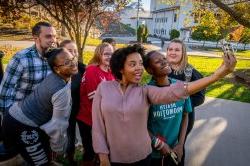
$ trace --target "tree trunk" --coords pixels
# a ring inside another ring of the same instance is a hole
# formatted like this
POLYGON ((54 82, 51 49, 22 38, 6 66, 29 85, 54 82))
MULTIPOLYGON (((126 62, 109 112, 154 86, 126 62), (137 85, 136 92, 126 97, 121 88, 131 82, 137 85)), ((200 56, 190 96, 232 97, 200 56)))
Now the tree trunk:
POLYGON ((75 40, 78 50, 78 56, 79 54, 78 59, 81 63, 83 59, 82 55, 83 57, 82 53, 81 42, 82 44, 80 36, 81 34, 76 32, 75 36, 75 40))
POLYGON ((66 37, 66 29, 64 25, 62 23, 61 25, 61 36, 66 37))
MULTIPOLYGON (((82 50, 81 48, 82 55, 85 48, 86 43, 88 35, 88 31, 87 33, 85 33, 82 45, 82 50)), ((82 56, 82 61, 84 59, 82 56)))

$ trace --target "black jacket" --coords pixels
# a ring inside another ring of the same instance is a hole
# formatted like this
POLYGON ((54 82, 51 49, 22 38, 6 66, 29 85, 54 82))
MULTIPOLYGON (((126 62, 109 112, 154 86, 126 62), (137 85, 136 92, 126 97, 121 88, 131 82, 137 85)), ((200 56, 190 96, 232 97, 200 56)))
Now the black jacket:
POLYGON ((77 74, 72 76, 71 81, 72 81, 71 84, 71 90, 72 102, 72 106, 71 115, 75 117, 77 114, 79 110, 80 98, 80 87, 82 76, 85 71, 85 67, 87 67, 82 63, 78 62, 78 72, 77 74))

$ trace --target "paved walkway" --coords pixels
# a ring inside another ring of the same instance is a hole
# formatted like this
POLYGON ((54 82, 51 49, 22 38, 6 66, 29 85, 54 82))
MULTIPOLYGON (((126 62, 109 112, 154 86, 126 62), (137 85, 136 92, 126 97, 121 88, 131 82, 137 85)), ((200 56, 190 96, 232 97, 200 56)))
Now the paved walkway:
POLYGON ((186 166, 244 166, 249 165, 250 153, 250 125, 249 121, 250 117, 250 103, 245 103, 228 100, 207 97, 206 102, 202 105, 196 109, 196 121, 194 127, 187 140, 186 145, 186 166))

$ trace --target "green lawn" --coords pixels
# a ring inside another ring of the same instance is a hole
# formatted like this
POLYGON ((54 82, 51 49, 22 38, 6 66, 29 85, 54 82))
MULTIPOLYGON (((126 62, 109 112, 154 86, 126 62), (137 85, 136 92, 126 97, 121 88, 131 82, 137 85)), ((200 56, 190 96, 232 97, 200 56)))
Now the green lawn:
MULTIPOLYGON (((245 102, 249 102, 250 104, 250 88, 249 88, 244 85, 239 83, 234 84, 229 80, 231 79, 227 77, 209 86, 207 89, 206 95, 208 96, 239 101, 245 102)), ((189 62, 199 71, 205 76, 211 74, 218 67, 222 60, 223 59, 217 58, 211 58, 203 57, 189 56, 189 62)), ((21 49, 22 48, 9 47, 5 46, 7 47, 0 47, 0 50, 2 50, 6 52, 6 56, 4 58, 2 63, 7 64, 10 59, 15 52, 21 49)), ((236 65, 236 70, 239 69, 243 69, 250 68, 250 60, 238 60, 237 67, 236 65)), ((84 63, 87 64, 93 55, 93 52, 89 51, 85 51, 83 55, 84 63)), ((150 78, 150 76, 145 72, 142 82, 142 83, 146 83, 150 78)))
MULTIPOLYGON (((250 58, 250 50, 239 50, 235 53, 237 57, 241 57, 250 58)), ((206 48, 203 50, 207 51, 211 51, 216 53, 217 54, 222 55, 223 53, 221 49, 216 49, 206 48)))
MULTIPOLYGON (((96 46, 100 44, 101 42, 101 40, 100 39, 88 38, 87 37, 86 45, 92 46, 96 46)), ((118 48, 124 47, 128 44, 125 44, 117 43, 116 46, 118 48)))
MULTIPOLYGON (((250 104, 250 88, 248 88, 244 85, 239 83, 235 84, 232 83, 228 77, 225 78, 211 85, 207 88, 206 94, 207 96, 220 98, 233 100, 245 102, 249 102, 250 104)), ((219 66, 222 61, 222 59, 218 58, 211 58, 203 57, 189 56, 189 63, 190 63, 199 71, 205 76, 212 74, 217 67, 219 66)), ((250 60, 238 60, 237 67, 236 65, 236 70, 239 69, 243 69, 250 68, 250 60)), ((88 62, 93 55, 93 52, 88 51, 84 53, 84 63, 88 63, 88 62)), ((146 83, 150 78, 150 74, 149 76, 145 71, 142 81, 142 83, 146 83)))
MULTIPOLYGON (((239 101, 246 102, 250 103, 250 88, 245 86, 245 85, 239 83, 233 84, 230 80, 232 79, 229 79, 230 76, 227 77, 211 85, 207 88, 206 94, 207 96, 220 98, 234 100, 239 101)), ((218 58, 214 58, 200 57, 189 56, 189 62, 199 71, 205 76, 213 73, 214 70, 218 67, 222 60, 218 58)), ((236 70, 239 69, 243 69, 250 68, 250 60, 238 60, 238 62, 236 66, 236 70)))

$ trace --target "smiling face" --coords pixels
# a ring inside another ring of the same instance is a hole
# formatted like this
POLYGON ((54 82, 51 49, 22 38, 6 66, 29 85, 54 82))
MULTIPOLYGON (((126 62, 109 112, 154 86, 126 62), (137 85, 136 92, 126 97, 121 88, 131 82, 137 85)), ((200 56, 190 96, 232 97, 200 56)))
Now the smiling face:
POLYGON ((69 42, 71 43, 65 44, 64 48, 65 48, 74 56, 78 57, 78 53, 76 44, 73 42, 69 42))
POLYGON ((143 65, 143 61, 141 55, 139 53, 135 52, 128 55, 126 59, 124 64, 124 68, 121 70, 122 76, 122 81, 124 84, 135 83, 139 83, 141 80, 143 73, 144 69, 143 65))
POLYGON ((77 74, 78 70, 77 63, 77 57, 73 56, 69 51, 65 49, 60 53, 59 54, 56 58, 54 70, 56 71, 56 73, 66 80, 70 78, 72 75, 77 74))
POLYGON ((110 60, 112 55, 114 51, 112 46, 110 45, 106 46, 103 50, 102 55, 100 55, 100 66, 103 66, 101 65, 105 66, 109 66, 110 64, 110 60))
POLYGON ((37 46, 38 47, 43 51, 47 50, 48 48, 53 47, 55 46, 56 38, 56 31, 54 27, 51 27, 41 26, 40 33, 36 36, 35 34, 34 38, 37 46))
POLYGON ((167 49, 167 53, 166 55, 167 59, 170 64, 175 65, 181 64, 182 58, 183 58, 183 54, 182 45, 179 43, 171 42, 173 43, 170 43, 167 49))
POLYGON ((154 77, 164 77, 168 75, 170 72, 171 74, 171 69, 167 61, 166 57, 158 52, 156 52, 152 54, 149 58, 149 65, 146 70, 147 70, 147 72, 151 74, 154 77))

